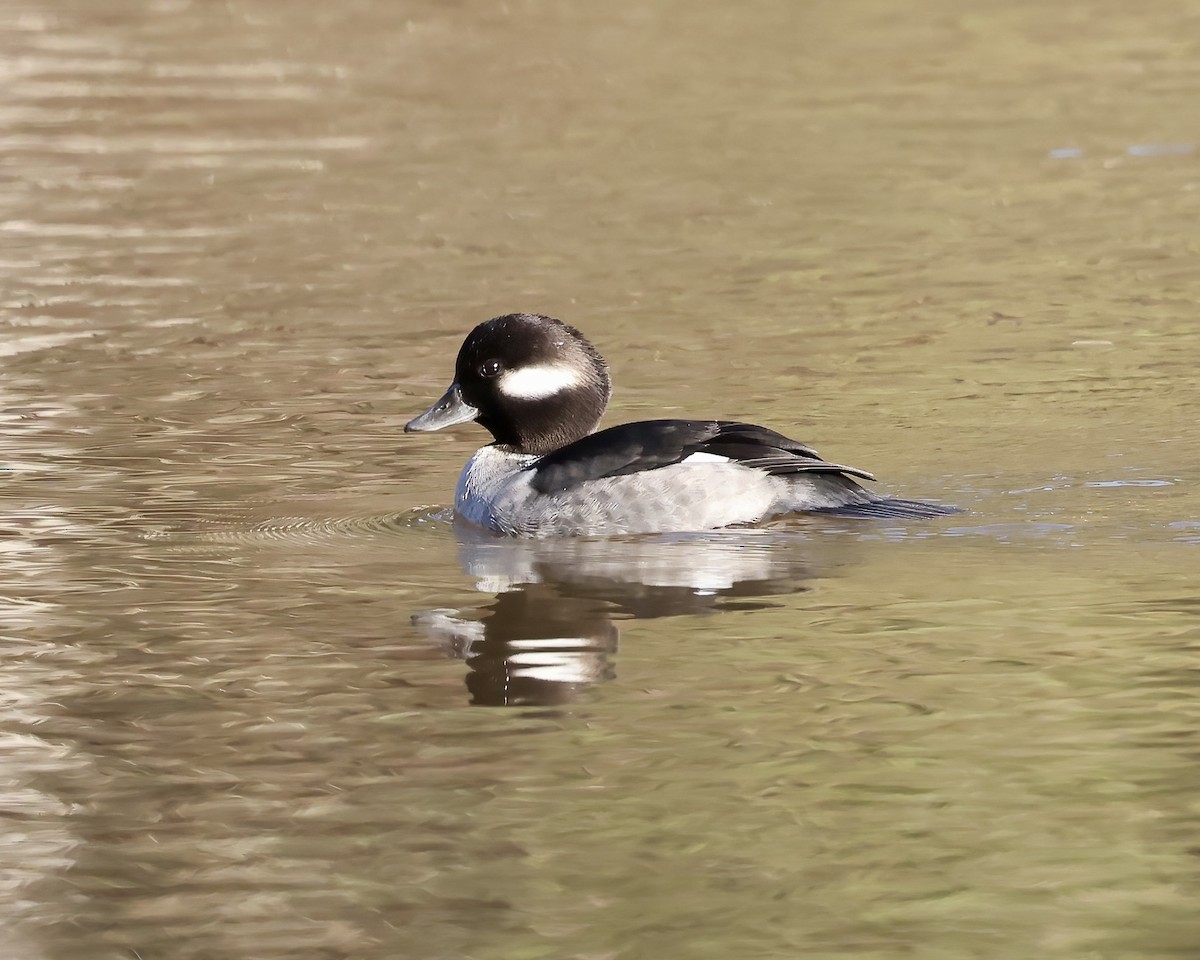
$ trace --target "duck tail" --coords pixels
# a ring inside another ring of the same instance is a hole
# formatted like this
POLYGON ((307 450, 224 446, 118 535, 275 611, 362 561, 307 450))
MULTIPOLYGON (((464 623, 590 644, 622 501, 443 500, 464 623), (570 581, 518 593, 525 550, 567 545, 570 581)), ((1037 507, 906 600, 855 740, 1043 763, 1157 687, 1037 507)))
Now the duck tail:
POLYGON ((823 507, 810 512, 830 516, 865 519, 928 519, 964 513, 962 508, 950 505, 895 498, 881 498, 863 502, 846 504, 841 506, 823 507))

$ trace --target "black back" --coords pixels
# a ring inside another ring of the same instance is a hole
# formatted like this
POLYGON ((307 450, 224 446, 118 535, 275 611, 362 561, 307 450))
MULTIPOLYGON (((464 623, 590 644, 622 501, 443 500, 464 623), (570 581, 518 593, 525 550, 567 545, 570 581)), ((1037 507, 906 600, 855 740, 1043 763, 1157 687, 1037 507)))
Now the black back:
POLYGON ((761 426, 733 421, 655 420, 624 424, 589 435, 542 457, 528 468, 534 472, 532 486, 544 495, 568 490, 588 481, 652 470, 678 463, 695 453, 708 453, 726 458, 773 475, 808 473, 831 473, 873 480, 872 474, 855 468, 826 462, 811 448, 761 426))

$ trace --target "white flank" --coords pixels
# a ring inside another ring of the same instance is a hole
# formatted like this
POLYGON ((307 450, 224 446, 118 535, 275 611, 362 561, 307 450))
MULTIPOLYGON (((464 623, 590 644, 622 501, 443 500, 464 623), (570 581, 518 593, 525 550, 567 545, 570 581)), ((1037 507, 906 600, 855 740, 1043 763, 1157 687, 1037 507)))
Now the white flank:
POLYGON ((578 384, 582 381, 579 371, 566 364, 559 365, 539 365, 520 368, 506 372, 499 380, 499 389, 506 396, 518 399, 534 400, 547 398, 578 384))
POLYGON ((696 452, 683 459, 680 464, 719 463, 731 463, 730 458, 706 452, 696 452))

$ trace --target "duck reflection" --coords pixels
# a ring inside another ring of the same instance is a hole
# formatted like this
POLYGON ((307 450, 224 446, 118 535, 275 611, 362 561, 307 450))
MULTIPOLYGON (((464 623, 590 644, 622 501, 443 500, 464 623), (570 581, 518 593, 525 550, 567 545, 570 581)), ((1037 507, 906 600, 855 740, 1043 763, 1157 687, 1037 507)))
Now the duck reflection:
POLYGON ((795 533, 751 529, 629 538, 530 540, 500 538, 463 526, 455 526, 461 563, 480 591, 496 594, 492 602, 473 611, 429 610, 414 615, 414 625, 467 661, 471 703, 479 705, 554 705, 572 701, 584 688, 615 676, 612 660, 619 642, 618 621, 761 607, 772 603, 762 598, 800 592, 812 574, 806 555, 813 543, 795 533))

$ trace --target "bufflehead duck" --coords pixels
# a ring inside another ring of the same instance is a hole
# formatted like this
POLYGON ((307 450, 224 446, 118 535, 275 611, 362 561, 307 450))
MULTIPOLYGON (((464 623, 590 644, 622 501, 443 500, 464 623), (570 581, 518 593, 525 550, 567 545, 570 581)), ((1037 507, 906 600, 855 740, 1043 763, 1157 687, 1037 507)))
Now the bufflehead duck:
POLYGON ((577 329, 547 316, 519 313, 487 320, 469 333, 458 354, 454 381, 437 403, 405 425, 405 432, 433 431, 474 420, 490 432, 495 442, 478 450, 464 466, 457 484, 455 506, 458 517, 501 534, 530 537, 688 532, 745 524, 798 512, 824 512, 863 517, 932 517, 958 512, 955 508, 873 495, 852 478, 875 480, 867 471, 824 461, 812 448, 759 425, 731 421, 666 419, 629 423, 595 432, 612 392, 606 363, 595 348, 577 329))

